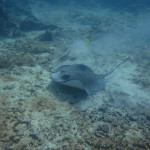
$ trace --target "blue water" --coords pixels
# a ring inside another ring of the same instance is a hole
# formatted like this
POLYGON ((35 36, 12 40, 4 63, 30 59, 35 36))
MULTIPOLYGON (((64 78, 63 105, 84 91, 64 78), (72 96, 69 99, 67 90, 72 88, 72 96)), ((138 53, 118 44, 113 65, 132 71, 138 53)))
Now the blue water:
POLYGON ((47 0, 0 0, 0 150, 104 150, 133 150, 135 149, 146 150, 150 149, 150 0, 47 0), (72 66, 79 63, 80 68, 61 70, 66 64, 72 66), (101 80, 104 85, 101 86, 94 82, 99 81, 99 76, 111 72, 109 75, 101 80), (55 80, 53 81, 52 74, 55 80), (93 94, 87 94, 88 92, 93 94))

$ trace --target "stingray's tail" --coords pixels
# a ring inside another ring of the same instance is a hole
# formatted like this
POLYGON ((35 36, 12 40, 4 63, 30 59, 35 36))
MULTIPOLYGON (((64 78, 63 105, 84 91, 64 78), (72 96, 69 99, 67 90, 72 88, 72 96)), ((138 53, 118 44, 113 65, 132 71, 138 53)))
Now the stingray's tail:
POLYGON ((126 58, 113 69, 105 74, 104 73, 104 77, 108 76, 109 75, 115 71, 118 67, 124 63, 129 60, 129 57, 126 58))

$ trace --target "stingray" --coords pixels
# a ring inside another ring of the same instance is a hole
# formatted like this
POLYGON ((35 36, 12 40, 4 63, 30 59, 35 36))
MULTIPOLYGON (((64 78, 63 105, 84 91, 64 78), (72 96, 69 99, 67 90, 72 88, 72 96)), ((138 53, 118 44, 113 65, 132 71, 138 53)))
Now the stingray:
POLYGON ((81 64, 65 65, 62 66, 55 70, 51 75, 51 77, 52 81, 65 85, 73 87, 84 90, 88 95, 92 95, 98 92, 99 91, 104 90, 105 84, 105 77, 106 77, 112 73, 122 64, 128 60, 128 58, 127 58, 124 60, 113 69, 110 71, 104 74, 95 74, 93 70, 89 67, 85 65, 81 64))

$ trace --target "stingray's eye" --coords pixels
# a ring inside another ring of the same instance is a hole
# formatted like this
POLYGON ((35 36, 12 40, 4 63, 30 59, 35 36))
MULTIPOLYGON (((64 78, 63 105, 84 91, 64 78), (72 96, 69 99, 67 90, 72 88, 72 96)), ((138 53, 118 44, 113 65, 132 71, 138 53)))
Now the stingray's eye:
POLYGON ((70 75, 65 75, 61 76, 62 79, 66 80, 70 78, 70 75))

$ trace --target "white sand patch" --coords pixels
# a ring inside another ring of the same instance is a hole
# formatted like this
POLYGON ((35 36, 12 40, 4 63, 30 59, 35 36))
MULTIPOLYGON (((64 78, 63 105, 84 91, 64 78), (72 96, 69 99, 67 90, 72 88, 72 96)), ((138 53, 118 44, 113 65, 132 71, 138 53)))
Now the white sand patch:
POLYGON ((39 95, 43 94, 44 91, 46 91, 46 87, 49 85, 50 81, 50 77, 49 73, 45 70, 44 70, 39 66, 38 65, 34 67, 29 67, 25 66, 21 67, 22 68, 16 66, 13 71, 13 74, 9 75, 6 77, 1 78, 0 83, 1 89, 0 93, 2 94, 0 95, 7 95, 9 101, 13 101, 17 100, 22 99, 26 100, 31 98, 34 95, 39 95))
POLYGON ((121 104, 122 104, 126 103, 131 106, 136 107, 139 105, 143 105, 144 107, 148 107, 150 103, 150 93, 149 93, 143 89, 138 85, 132 82, 133 75, 135 75, 139 72, 136 71, 136 65, 134 64, 128 63, 128 66, 121 68, 121 67, 117 70, 116 71, 111 79, 111 80, 108 81, 107 86, 108 91, 113 95, 114 92, 114 96, 113 98, 117 100, 115 101, 121 104))

